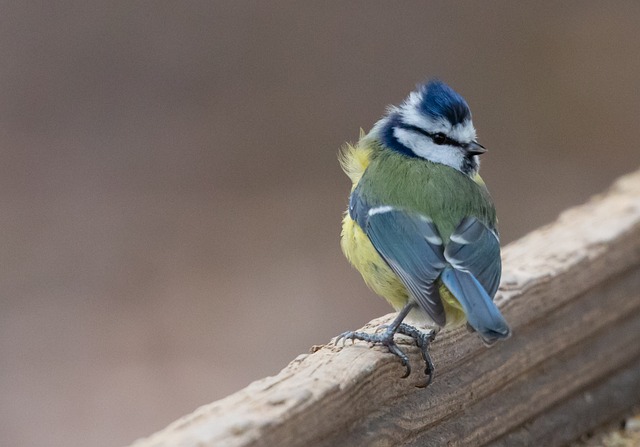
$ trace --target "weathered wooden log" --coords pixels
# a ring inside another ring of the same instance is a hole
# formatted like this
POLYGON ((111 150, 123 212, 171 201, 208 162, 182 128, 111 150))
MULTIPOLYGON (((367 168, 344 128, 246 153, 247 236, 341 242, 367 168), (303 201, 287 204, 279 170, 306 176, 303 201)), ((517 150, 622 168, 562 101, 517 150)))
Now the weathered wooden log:
MULTIPOLYGON (((295 359, 276 376, 265 378, 226 398, 204 406, 148 438, 137 441, 135 447, 168 446, 356 446, 561 445, 618 416, 640 401, 640 171, 619 179, 610 190, 579 207, 564 212, 557 221, 530 234, 504 248, 504 275, 496 300, 513 329, 513 337, 490 349, 485 348, 476 336, 461 328, 440 333, 430 349, 437 370, 434 382, 426 388, 420 354, 410 340, 400 337, 414 367, 411 376, 401 380, 404 370, 397 358, 382 349, 360 342, 342 347, 329 343, 295 359)), ((393 318, 391 314, 366 324, 364 330, 370 331, 393 318)))

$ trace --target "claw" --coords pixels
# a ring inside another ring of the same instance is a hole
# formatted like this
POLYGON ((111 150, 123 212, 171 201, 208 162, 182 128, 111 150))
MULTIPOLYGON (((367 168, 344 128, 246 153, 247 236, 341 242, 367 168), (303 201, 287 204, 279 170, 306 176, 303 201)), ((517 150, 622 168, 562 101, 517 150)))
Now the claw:
POLYGON ((414 327, 403 323, 398 328, 398 332, 404 335, 406 335, 414 339, 418 347, 420 348, 423 359, 426 365, 425 374, 429 376, 427 387, 432 381, 434 376, 435 370, 433 363, 428 350, 430 343, 435 339, 436 331, 432 330, 426 333, 420 331, 414 327))
POLYGON ((411 368, 408 357, 394 342, 393 342, 386 347, 390 350, 389 351, 397 356, 401 359, 402 365, 406 367, 406 371, 402 378, 407 378, 411 372, 411 368))
POLYGON ((351 340, 353 345, 353 343, 355 338, 357 338, 355 335, 356 333, 352 331, 346 331, 338 336, 336 339, 335 344, 336 346, 342 339, 342 344, 344 347, 347 340, 351 340))

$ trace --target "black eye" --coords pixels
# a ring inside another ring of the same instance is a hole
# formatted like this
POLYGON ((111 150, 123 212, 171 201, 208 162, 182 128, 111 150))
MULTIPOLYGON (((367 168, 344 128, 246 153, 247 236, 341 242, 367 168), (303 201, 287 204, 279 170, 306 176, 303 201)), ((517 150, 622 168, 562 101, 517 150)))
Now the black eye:
POLYGON ((445 134, 441 133, 435 133, 432 138, 435 144, 440 145, 445 144, 446 140, 447 142, 447 137, 445 134))

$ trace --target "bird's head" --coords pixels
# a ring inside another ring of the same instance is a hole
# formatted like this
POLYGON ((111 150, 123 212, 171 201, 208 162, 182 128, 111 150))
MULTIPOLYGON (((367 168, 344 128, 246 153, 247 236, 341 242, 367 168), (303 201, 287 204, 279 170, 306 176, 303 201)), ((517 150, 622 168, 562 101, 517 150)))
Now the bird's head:
POLYGON ((485 148, 476 142, 476 132, 472 122, 470 110, 465 100, 446 84, 438 80, 432 80, 420 86, 399 106, 389 107, 387 114, 374 126, 372 133, 385 147, 402 153, 408 156, 417 157, 452 167, 470 176, 474 176, 479 168, 479 155, 486 152, 485 148))

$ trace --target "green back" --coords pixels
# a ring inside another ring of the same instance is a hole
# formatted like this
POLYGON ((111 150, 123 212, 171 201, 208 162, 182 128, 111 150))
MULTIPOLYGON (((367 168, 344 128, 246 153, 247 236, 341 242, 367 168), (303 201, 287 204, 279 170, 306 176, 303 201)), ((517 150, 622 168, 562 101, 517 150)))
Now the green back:
POLYGON ((395 151, 381 148, 377 142, 368 142, 372 150, 372 159, 359 183, 359 189, 369 206, 388 205, 416 211, 428 217, 433 221, 446 244, 450 236, 463 217, 474 216, 490 228, 496 228, 496 214, 492 199, 484 186, 477 183, 466 175, 448 166, 432 162, 416 157, 408 157, 395 151))

